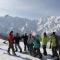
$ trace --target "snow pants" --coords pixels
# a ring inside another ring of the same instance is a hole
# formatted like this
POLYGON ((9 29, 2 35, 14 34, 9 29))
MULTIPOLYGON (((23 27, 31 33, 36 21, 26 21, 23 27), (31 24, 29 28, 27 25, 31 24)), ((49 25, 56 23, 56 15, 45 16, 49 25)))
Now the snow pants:
POLYGON ((34 52, 33 50, 34 54, 34 56, 40 55, 39 56, 39 58, 42 58, 42 55, 40 51, 40 48, 34 48, 34 52))
POLYGON ((43 54, 46 55, 47 55, 46 46, 47 45, 43 45, 43 54))
POLYGON ((56 56, 58 57, 57 48, 56 47, 52 47, 52 51, 53 57, 56 56))
POLYGON ((58 48, 59 52, 59 56, 60 54, 60 44, 58 48))
POLYGON ((33 52, 33 44, 31 43, 32 44, 27 44, 28 50, 31 55, 33 52))
POLYGON ((24 51, 26 51, 27 47, 27 43, 24 42, 24 51))
POLYGON ((22 52, 22 50, 19 44, 20 43, 15 43, 15 48, 17 52, 19 47, 20 52, 22 52), (18 48, 17 49, 17 47, 18 47, 18 48))
POLYGON ((15 54, 13 43, 10 43, 9 41, 8 53, 10 53, 10 49, 12 49, 13 54, 15 54))

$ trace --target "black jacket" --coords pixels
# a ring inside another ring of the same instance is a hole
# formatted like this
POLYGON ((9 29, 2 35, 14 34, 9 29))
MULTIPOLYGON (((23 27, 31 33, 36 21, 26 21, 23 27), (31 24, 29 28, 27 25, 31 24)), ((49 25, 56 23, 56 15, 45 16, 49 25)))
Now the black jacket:
POLYGON ((27 44, 28 36, 26 35, 24 36, 23 37, 24 43, 27 44))
POLYGON ((15 36, 15 43, 17 43, 18 44, 21 39, 21 37, 19 36, 15 36))

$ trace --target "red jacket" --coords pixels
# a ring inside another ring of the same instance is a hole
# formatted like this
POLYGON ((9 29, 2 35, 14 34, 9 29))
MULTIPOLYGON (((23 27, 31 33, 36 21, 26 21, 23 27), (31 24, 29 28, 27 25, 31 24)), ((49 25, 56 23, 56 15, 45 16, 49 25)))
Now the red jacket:
POLYGON ((14 42, 14 37, 12 33, 9 33, 8 36, 8 41, 12 43, 14 42))

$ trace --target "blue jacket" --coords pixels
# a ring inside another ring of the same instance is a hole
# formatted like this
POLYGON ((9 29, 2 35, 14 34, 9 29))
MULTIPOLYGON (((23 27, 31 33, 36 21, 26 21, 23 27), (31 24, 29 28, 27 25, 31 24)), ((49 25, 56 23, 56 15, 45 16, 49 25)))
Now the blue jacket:
POLYGON ((40 43, 38 34, 34 39, 33 44, 34 44, 33 48, 40 48, 40 43))

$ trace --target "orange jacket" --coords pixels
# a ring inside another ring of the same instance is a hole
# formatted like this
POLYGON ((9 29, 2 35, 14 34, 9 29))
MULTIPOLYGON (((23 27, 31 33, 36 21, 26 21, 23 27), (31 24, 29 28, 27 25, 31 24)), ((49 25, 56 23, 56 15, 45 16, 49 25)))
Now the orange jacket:
POLYGON ((9 33, 8 36, 8 41, 12 43, 14 42, 14 37, 12 33, 9 33))

